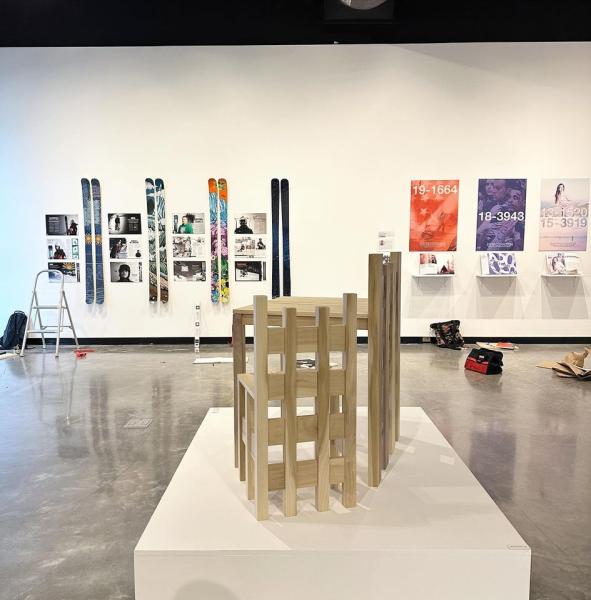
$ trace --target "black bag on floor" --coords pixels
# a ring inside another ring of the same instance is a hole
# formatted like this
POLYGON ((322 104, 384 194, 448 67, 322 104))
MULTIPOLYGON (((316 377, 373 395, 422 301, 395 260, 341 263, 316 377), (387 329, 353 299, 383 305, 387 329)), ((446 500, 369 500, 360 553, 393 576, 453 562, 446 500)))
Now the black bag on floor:
POLYGON ((12 349, 18 346, 21 347, 24 337, 27 320, 27 317, 25 313, 17 310, 10 316, 2 338, 0 338, 0 346, 4 349, 12 349))
POLYGON ((485 374, 498 374, 502 373, 503 360, 503 356, 502 352, 480 348, 473 348, 465 361, 465 369, 485 374))
POLYGON ((460 349, 464 346, 464 341, 459 329, 460 324, 460 320, 451 320, 449 321, 436 323, 432 323, 430 327, 435 333, 435 339, 437 347, 442 347, 454 349, 460 349))

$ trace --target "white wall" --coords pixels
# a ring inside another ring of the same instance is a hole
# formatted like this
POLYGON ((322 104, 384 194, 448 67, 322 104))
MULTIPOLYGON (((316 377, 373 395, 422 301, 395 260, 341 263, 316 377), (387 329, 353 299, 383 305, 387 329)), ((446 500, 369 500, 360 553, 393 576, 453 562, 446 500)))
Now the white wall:
MULTIPOLYGON (((228 178, 231 216, 244 211, 270 211, 270 178, 288 177, 291 185, 292 267, 293 295, 338 295, 346 290, 367 294, 367 253, 375 249, 378 230, 394 229, 398 248, 408 248, 409 190, 411 178, 461 178, 457 275, 453 281, 413 281, 415 255, 404 254, 403 293, 403 336, 427 335, 429 322, 452 317, 462 319, 464 334, 472 336, 579 336, 591 334, 591 278, 542 281, 542 257, 538 249, 539 180, 543 177, 591 177, 591 44, 452 44, 448 45, 384 46, 23 49, 0 49, 0 325, 14 308, 27 308, 34 272, 45 267, 44 212, 82 214, 80 177, 99 177, 103 194, 103 229, 108 211, 145 212, 144 177, 163 177, 167 190, 168 211, 207 211, 207 178, 212 176, 228 178), (478 259, 474 249, 478 177, 528 177, 525 251, 518 256, 520 275, 516 280, 477 280, 478 259)), ((147 285, 122 286, 106 283, 106 305, 88 307, 84 302, 84 276, 81 282, 67 287, 80 336, 191 336, 194 302, 203 302, 202 336, 230 336, 231 307, 249 303, 253 293, 270 292, 270 284, 233 284, 231 306, 213 306, 209 301, 209 284, 172 283, 169 306, 149 305, 147 285)), ((591 274, 591 252, 583 257, 583 269, 591 274)))

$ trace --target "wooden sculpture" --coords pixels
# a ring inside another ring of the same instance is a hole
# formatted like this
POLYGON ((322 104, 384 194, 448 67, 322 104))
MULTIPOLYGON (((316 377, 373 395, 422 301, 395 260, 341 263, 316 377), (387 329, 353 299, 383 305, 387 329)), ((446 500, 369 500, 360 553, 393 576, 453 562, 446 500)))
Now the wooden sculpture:
POLYGON ((268 491, 283 490, 283 511, 286 516, 297 515, 297 489, 315 486, 315 503, 318 511, 329 510, 329 491, 331 486, 340 485, 343 505, 350 508, 356 505, 356 469, 357 299, 356 294, 344 294, 342 324, 330 324, 329 307, 317 306, 315 326, 298 326, 296 308, 284 307, 281 327, 268 327, 267 296, 254 296, 254 373, 238 374, 238 462, 241 480, 247 479, 247 498, 255 500, 255 513, 258 520, 268 519, 268 491), (300 352, 315 352, 315 369, 297 369, 296 358, 300 352), (297 460, 297 443, 315 442, 315 457, 308 460, 297 460), (297 415, 298 398, 315 397, 314 414, 297 415), (269 464, 269 446, 283 446, 283 462, 269 464), (268 357, 273 354, 281 355, 282 371, 269 373, 268 357), (342 368, 329 369, 329 355, 331 351, 342 352, 342 368), (268 411, 270 401, 281 401, 281 417, 269 418, 268 411))

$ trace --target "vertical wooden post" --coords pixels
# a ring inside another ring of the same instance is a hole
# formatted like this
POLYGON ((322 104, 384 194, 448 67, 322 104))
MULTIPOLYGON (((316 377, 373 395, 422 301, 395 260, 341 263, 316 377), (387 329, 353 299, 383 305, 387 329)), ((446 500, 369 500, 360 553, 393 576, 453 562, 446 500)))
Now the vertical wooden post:
POLYGON ((382 333, 381 321, 383 296, 383 272, 382 267, 383 259, 381 254, 369 254, 369 263, 368 308, 368 486, 377 487, 381 481, 380 458, 380 434, 381 430, 380 423, 380 388, 381 371, 380 364, 382 333))
POLYGON ((254 437, 254 399, 245 390, 246 416, 246 429, 247 433, 246 454, 247 496, 248 500, 253 500, 255 497, 255 492, 254 479, 255 475, 254 466, 254 451, 253 447, 254 437))
POLYGON ((392 357, 391 347, 392 335, 392 286, 393 282, 392 265, 388 261, 382 266, 383 274, 382 332, 381 395, 381 430, 380 457, 381 469, 386 469, 389 463, 393 436, 392 421, 392 405, 393 391, 391 387, 392 357))
POLYGON ((267 297, 258 295, 254 297, 254 364, 255 392, 254 421, 255 453, 254 462, 255 500, 256 520, 264 520, 268 518, 268 372, 268 330, 267 297))
POLYGON ((343 294, 343 322, 345 326, 345 348, 342 361, 345 372, 345 387, 343 397, 344 429, 343 451, 344 457, 344 476, 342 502, 345 507, 352 507, 356 505, 357 501, 356 474, 356 429, 357 407, 357 296, 353 294, 343 294))
POLYGON ((295 308, 284 308, 282 322, 284 330, 284 352, 283 356, 284 376, 284 397, 282 405, 282 414, 284 421, 284 434, 283 457, 285 472, 285 486, 283 494, 283 511, 286 516, 293 516, 297 514, 297 400, 296 377, 297 351, 297 317, 295 308))
POLYGON ((329 422, 330 418, 329 371, 329 307, 316 307, 317 342, 316 363, 317 377, 316 403, 317 425, 316 453, 317 469, 316 500, 316 507, 318 511, 327 511, 329 506, 330 472, 330 445, 329 422))
POLYGON ((248 435, 248 431, 245 426, 246 420, 246 390, 242 385, 238 385, 238 434, 239 456, 239 477, 240 481, 245 481, 246 477, 246 462, 247 458, 246 451, 246 446, 244 440, 244 429, 246 429, 246 435, 248 435))
POLYGON ((392 425, 394 433, 392 441, 392 452, 394 449, 394 443, 399 440, 400 434, 400 351, 401 329, 401 252, 390 252, 390 260, 392 267, 393 284, 392 287, 392 305, 393 319, 392 336, 393 340, 392 361, 392 369, 393 405, 392 409, 393 425, 392 425))
POLYGON ((238 385, 238 375, 246 372, 245 339, 245 330, 242 319, 242 315, 233 313, 232 330, 233 367, 234 415, 234 457, 235 467, 239 467, 238 411, 238 400, 239 394, 238 385))

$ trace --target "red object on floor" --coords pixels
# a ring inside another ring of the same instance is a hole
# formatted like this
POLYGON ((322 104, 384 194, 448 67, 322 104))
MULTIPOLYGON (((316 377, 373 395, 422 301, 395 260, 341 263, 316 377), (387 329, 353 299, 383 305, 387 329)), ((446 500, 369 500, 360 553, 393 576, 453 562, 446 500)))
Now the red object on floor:
POLYGON ((88 348, 84 348, 86 349, 76 349, 75 352, 76 358, 85 358, 87 354, 88 353, 93 352, 96 350, 88 348))

